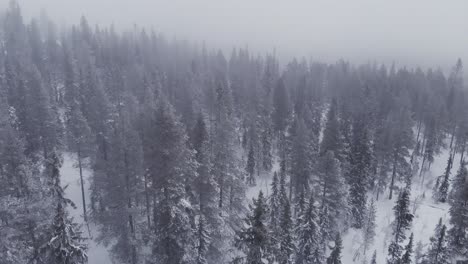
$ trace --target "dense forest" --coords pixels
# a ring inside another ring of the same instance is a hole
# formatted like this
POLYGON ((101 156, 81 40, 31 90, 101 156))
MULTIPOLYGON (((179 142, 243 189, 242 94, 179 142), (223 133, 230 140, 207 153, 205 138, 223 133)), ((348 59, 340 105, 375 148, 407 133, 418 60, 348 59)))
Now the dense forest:
POLYGON ((97 225, 97 240, 107 246, 114 263, 190 264, 233 263, 325 264, 353 263, 343 256, 343 237, 352 230, 363 234, 361 263, 377 263, 376 253, 370 250, 376 236, 376 201, 391 200, 393 205, 392 232, 384 258, 388 264, 440 264, 468 258, 468 173, 465 160, 468 137, 468 89, 464 86, 462 61, 456 59, 452 70, 409 68, 377 64, 354 65, 345 61, 328 64, 306 59, 296 59, 280 64, 275 52, 257 56, 243 48, 235 48, 228 54, 186 41, 167 39, 159 33, 135 26, 131 31, 120 32, 112 27, 90 26, 84 16, 77 25, 61 29, 45 16, 25 22, 17 3, 13 2, 0 16, 0 264, 32 263, 63 264, 87 263, 88 237, 85 227, 68 214, 68 207, 79 207, 86 222, 97 225), (424 194, 438 204, 448 204, 448 217, 431 228, 432 238, 421 245, 412 233, 412 222, 415 216, 411 195, 414 187, 429 185, 430 191, 424 194), (66 187, 60 181, 64 153, 73 154, 81 179, 82 201, 72 201, 65 195, 66 187), (431 183, 424 177, 441 150, 449 150, 445 173, 431 183), (253 201, 246 193, 257 188, 264 177, 270 178, 267 189, 256 192, 253 201), (84 187, 83 170, 91 170, 90 189, 84 187))

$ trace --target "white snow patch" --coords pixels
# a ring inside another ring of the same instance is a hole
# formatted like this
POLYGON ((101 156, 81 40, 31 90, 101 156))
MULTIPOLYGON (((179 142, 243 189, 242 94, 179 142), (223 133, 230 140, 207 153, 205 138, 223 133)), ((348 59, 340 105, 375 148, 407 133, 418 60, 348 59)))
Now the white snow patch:
MULTIPOLYGON (((82 230, 85 236, 89 237, 88 242, 88 252, 87 250, 89 264, 111 264, 112 262, 109 255, 108 250, 105 246, 96 242, 92 237, 97 234, 96 226, 90 222, 87 226, 84 220, 83 213, 81 190, 79 171, 74 165, 76 162, 75 156, 70 153, 63 153, 64 161, 61 170, 61 175, 62 185, 67 187, 65 190, 66 197, 73 201, 77 205, 75 209, 70 206, 68 208, 70 216, 73 217, 76 222, 82 225, 82 230)), ((91 174, 90 170, 84 169, 83 172, 86 202, 88 203, 90 198, 89 182, 89 178, 91 174)))
MULTIPOLYGON (((448 210, 450 206, 446 203, 436 203, 432 197, 432 187, 437 177, 444 173, 449 155, 449 150, 445 149, 435 159, 429 171, 425 172, 425 182, 423 186, 421 185, 422 177, 419 177, 419 173, 413 176, 412 192, 410 210, 414 213, 414 217, 411 230, 407 233, 408 237, 412 231, 414 234, 413 250, 419 241, 421 241, 425 250, 440 218, 447 226, 449 218, 448 210)), ((386 263, 386 259, 388 254, 388 246, 392 239, 392 228, 391 224, 394 218, 393 208, 397 199, 397 195, 391 200, 388 199, 388 192, 385 192, 375 204, 377 212, 376 223, 376 236, 373 244, 367 252, 366 256, 362 256, 362 237, 361 230, 350 229, 343 239, 343 256, 342 260, 344 264, 359 263, 363 263, 366 258, 368 264, 375 249, 377 256, 377 263, 386 263)), ((451 178, 452 180, 459 167, 459 156, 456 155, 451 172, 451 178)))

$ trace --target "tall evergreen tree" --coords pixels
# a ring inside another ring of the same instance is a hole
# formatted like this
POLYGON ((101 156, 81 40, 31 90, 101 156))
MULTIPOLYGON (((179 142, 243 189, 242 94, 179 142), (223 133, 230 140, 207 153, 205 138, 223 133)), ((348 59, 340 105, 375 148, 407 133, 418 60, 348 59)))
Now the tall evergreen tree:
POLYGON ((396 204, 393 209, 395 215, 395 219, 393 222, 393 238, 388 250, 389 254, 388 253, 387 264, 393 264, 401 262, 401 256, 403 252, 403 246, 402 244, 406 238, 406 232, 410 227, 411 223, 413 219, 413 214, 410 213, 409 208, 410 203, 409 198, 409 191, 407 187, 400 193, 396 204))
POLYGON ((296 235, 298 242, 297 251, 295 257, 295 263, 297 264, 314 263, 314 254, 319 253, 319 255, 322 251, 321 240, 321 235, 318 216, 316 210, 315 204, 313 197, 311 197, 306 210, 299 216, 301 220, 299 225, 296 230, 296 235))
POLYGON ((274 109, 272 117, 276 132, 283 132, 286 128, 289 117, 289 97, 284 82, 281 77, 278 81, 276 86, 273 92, 273 103, 274 109))
POLYGON ((347 210, 348 205, 347 202, 347 186, 341 172, 339 162, 332 151, 328 151, 324 156, 320 158, 319 165, 319 188, 320 210, 322 214, 325 209, 327 210, 327 218, 328 226, 323 235, 328 234, 326 235, 328 240, 333 240, 336 234, 341 231, 340 229, 343 225, 347 210))
POLYGON ((412 232, 411 234, 408 243, 405 247, 405 251, 403 255, 400 263, 403 264, 410 264, 412 263, 413 245, 413 239, 414 237, 412 232))
POLYGON ((450 263, 450 255, 448 251, 447 243, 447 239, 446 226, 442 222, 441 218, 435 229, 435 234, 430 239, 430 243, 429 248, 424 258, 423 263, 434 264, 446 264, 450 263))
POLYGON ((370 264, 377 264, 377 259, 376 261, 377 258, 376 251, 374 251, 370 264))
POLYGON ((325 126, 323 134, 323 138, 321 142, 320 149, 320 155, 324 155, 329 151, 333 151, 339 160, 341 161, 342 148, 343 148, 342 144, 342 140, 340 132, 340 127, 338 118, 337 107, 337 103, 336 99, 333 99, 330 106, 327 116, 327 120, 325 126))
POLYGON ((155 146, 153 155, 154 159, 152 170, 153 189, 154 195, 159 201, 153 204, 153 211, 156 222, 154 228, 153 261, 170 264, 174 263, 191 263, 196 254, 194 247, 190 246, 195 244, 190 214, 193 210, 186 193, 186 183, 196 175, 196 168, 193 158, 193 153, 187 148, 187 138, 183 126, 175 115, 170 105, 162 102, 155 114, 155 121, 154 142, 155 146))
POLYGON ((468 171, 466 168, 466 164, 462 164, 455 177, 449 197, 450 210, 449 210, 451 227, 448 231, 449 248, 452 255, 468 257, 468 251, 466 247, 468 241, 468 237, 467 233, 468 227, 468 171))
POLYGON ((237 257, 235 261, 244 261, 237 263, 256 264, 263 264, 271 252, 268 251, 268 247, 270 238, 267 224, 268 210, 266 202, 262 192, 260 192, 257 199, 253 198, 253 205, 250 206, 250 211, 244 220, 245 225, 237 235, 235 244, 238 249, 246 255, 243 257, 237 257))
POLYGON ((340 264, 342 263, 341 258, 341 253, 343 246, 342 247, 342 242, 341 235, 338 233, 336 236, 335 240, 335 244, 331 252, 329 258, 328 256, 326 264, 340 264))
POLYGON ((451 154, 449 157, 446 168, 444 174, 437 179, 437 183, 439 183, 439 180, 442 176, 442 181, 435 187, 439 187, 435 189, 434 197, 436 201, 441 202, 443 203, 447 201, 449 185, 449 180, 451 171, 452 163, 453 163, 451 154))
POLYGON ((249 176, 248 180, 250 185, 254 185, 255 183, 254 173, 255 169, 256 162, 255 159, 255 155, 254 150, 252 144, 251 144, 249 149, 247 161, 246 170, 249 176))
POLYGON ((290 170, 291 176, 290 188, 294 193, 294 198, 297 198, 301 192, 309 189, 310 180, 313 169, 312 157, 313 153, 310 144, 309 133, 302 119, 296 119, 294 126, 294 132, 292 136, 291 157, 291 166, 290 170))
POLYGON ((272 141, 271 129, 267 126, 262 133, 262 169, 268 172, 272 169, 273 165, 272 144, 271 139, 272 141))
POLYGON ((369 138, 369 133, 363 116, 358 118, 357 118, 353 125, 353 133, 351 145, 351 149, 349 161, 350 161, 350 167, 347 178, 350 187, 349 192, 349 203, 352 215, 352 226, 356 228, 362 228, 366 211, 367 193, 367 185, 369 181, 371 157, 369 138))
POLYGON ((207 261, 221 261, 225 244, 222 226, 225 221, 220 217, 218 204, 219 188, 213 173, 212 163, 210 157, 210 140, 203 116, 200 115, 193 130, 191 139, 194 150, 196 151, 195 158, 198 163, 197 174, 194 184, 194 193, 195 199, 194 203, 198 204, 199 208, 199 230, 198 234, 199 246, 199 256, 207 261))
POLYGON ((288 198, 282 200, 282 204, 279 206, 281 207, 279 229, 279 235, 277 239, 279 240, 279 251, 277 257, 278 263, 283 264, 287 264, 291 263, 291 257, 295 249, 293 241, 293 231, 292 229, 293 225, 291 213, 291 207, 288 198))
POLYGON ((197 235, 197 251, 196 264, 204 264, 208 263, 206 259, 207 254, 209 246, 210 240, 209 234, 204 220, 203 215, 201 215, 198 220, 197 235))
POLYGON ((272 230, 274 234, 277 233, 278 229, 279 222, 280 204, 280 189, 278 175, 276 171, 275 171, 273 175, 273 177, 271 185, 271 194, 269 198, 270 215, 270 219, 269 223, 272 230))
POLYGON ((367 251, 370 246, 374 243, 374 240, 376 235, 375 231, 376 225, 375 220, 376 222, 376 210, 374 202, 374 200, 372 200, 369 205, 368 208, 366 215, 364 219, 364 222, 362 230, 363 234, 363 253, 364 257, 366 257, 367 251))
POLYGON ((69 218, 65 209, 66 205, 73 205, 70 200, 65 198, 63 190, 60 183, 60 178, 59 169, 61 165, 59 157, 53 152, 50 160, 49 169, 51 173, 52 187, 53 193, 57 204, 56 211, 50 233, 45 246, 41 249, 43 256, 40 261, 44 261, 44 263, 59 264, 78 264, 87 262, 87 257, 86 253, 87 247, 83 242, 84 240, 78 226, 69 218))

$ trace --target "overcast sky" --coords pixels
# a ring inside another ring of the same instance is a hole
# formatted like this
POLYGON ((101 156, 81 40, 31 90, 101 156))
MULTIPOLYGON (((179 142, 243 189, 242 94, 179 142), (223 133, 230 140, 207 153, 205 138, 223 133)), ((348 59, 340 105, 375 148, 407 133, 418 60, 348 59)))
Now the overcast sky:
MULTIPOLYGON (((451 68, 459 56, 465 61, 465 72, 468 59, 468 0, 343 0, 339 1, 327 0, 293 0, 289 1, 271 0, 104 0, 19 0, 26 18, 38 15, 43 8, 52 19, 58 22, 77 23, 81 15, 85 15, 91 24, 99 23, 105 25, 112 23, 119 27, 129 27, 135 24, 152 27, 170 37, 184 38, 194 41, 205 41, 209 46, 227 49, 233 46, 247 46, 253 51, 263 53, 275 49, 282 59, 294 56, 306 56, 329 62, 333 62, 341 58, 357 63, 372 61, 390 63, 394 61, 399 65, 439 66, 446 70, 451 68)), ((2 8, 7 5, 8 0, 0 0, 2 8)))

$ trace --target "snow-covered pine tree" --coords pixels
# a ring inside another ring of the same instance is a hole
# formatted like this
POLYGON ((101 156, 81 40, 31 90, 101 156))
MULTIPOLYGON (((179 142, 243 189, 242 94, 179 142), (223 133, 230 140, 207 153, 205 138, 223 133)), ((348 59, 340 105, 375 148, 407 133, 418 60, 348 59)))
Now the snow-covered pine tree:
POLYGON ((408 243, 405 247, 405 251, 401 259, 401 264, 411 264, 412 262, 413 246, 413 242, 414 236, 412 232, 411 234, 408 243))
POLYGON ((277 133, 280 133, 285 131, 289 117, 289 98, 284 82, 281 77, 277 82, 277 83, 273 92, 273 106, 274 108, 272 116, 274 126, 277 133))
POLYGON ((377 259, 376 261, 377 257, 376 251, 375 250, 372 256, 372 258, 370 264, 377 264, 377 259))
POLYGON ((257 264, 263 264, 271 256, 272 252, 269 251, 270 239, 267 223, 268 219, 268 211, 267 204, 262 192, 260 191, 257 199, 253 198, 253 205, 249 205, 250 211, 244 220, 245 224, 238 233, 235 242, 235 246, 245 255, 234 258, 234 263, 257 264))
POLYGON ((203 215, 200 215, 198 219, 197 234, 197 251, 196 264, 207 264, 207 254, 209 247, 210 242, 210 238, 209 233, 207 229, 206 222, 203 215))
POLYGON ((264 171, 269 172, 270 172, 273 166, 272 144, 272 135, 271 130, 269 126, 267 126, 262 132, 262 167, 264 171))
POLYGON ((327 119, 324 130, 323 134, 323 138, 320 145, 320 155, 324 155, 329 151, 333 151, 339 160, 341 161, 342 147, 342 140, 339 127, 340 128, 337 111, 337 103, 336 99, 333 99, 330 105, 327 115, 327 119))
POLYGON ((395 214, 395 218, 393 222, 393 235, 394 237, 391 242, 388 251, 387 264, 396 264, 400 262, 403 249, 402 243, 406 240, 406 231, 411 227, 411 223, 413 219, 413 214, 410 213, 409 208, 410 203, 409 198, 409 189, 405 187, 399 195, 397 202, 393 209, 395 214))
POLYGON ((197 257, 196 248, 190 245, 195 245, 195 234, 191 222, 191 215, 194 209, 186 192, 186 186, 187 182, 193 182, 194 176, 196 176, 196 167, 193 159, 193 155, 192 151, 188 149, 187 138, 183 126, 175 115, 171 106, 165 102, 161 103, 155 114, 155 121, 154 142, 155 146, 153 156, 152 178, 153 184, 153 194, 157 201, 153 206, 154 218, 156 222, 154 227, 153 252, 151 262, 170 264, 171 263, 191 263, 197 257))
POLYGON ((269 224, 271 229, 274 234, 277 232, 279 223, 280 201, 280 189, 278 175, 276 171, 275 171, 273 175, 273 177, 271 185, 271 194, 269 198, 270 216, 269 224))
POLYGON ((82 195, 82 201, 83 213, 85 221, 87 221, 87 215, 84 185, 83 172, 83 159, 90 155, 91 131, 80 109, 80 105, 77 103, 78 98, 72 100, 74 101, 68 103, 66 114, 66 122, 68 145, 72 151, 77 153, 77 160, 80 176, 80 180, 82 195))
POLYGON ((413 137, 411 113, 406 105, 395 106, 395 107, 390 114, 390 121, 389 134, 391 145, 389 154, 391 166, 391 179, 389 189, 389 199, 393 199, 393 194, 398 177, 402 178, 405 176, 410 175, 411 167, 407 160, 410 155, 409 150, 413 144, 413 137))
POLYGON ((363 254, 366 259, 366 257, 367 251, 372 244, 374 243, 376 223, 375 224, 376 218, 376 210, 374 200, 372 199, 368 207, 365 218, 364 219, 364 224, 362 229, 363 239, 363 254))
MULTIPOLYGON (((211 144, 211 158, 213 165, 213 174, 216 178, 219 189, 218 205, 223 216, 228 216, 229 226, 237 228, 240 223, 240 216, 245 210, 244 199, 245 201, 245 187, 244 174, 240 166, 240 161, 236 152, 235 138, 237 138, 233 112, 232 100, 232 96, 230 88, 223 73, 218 68, 219 74, 215 77, 214 92, 215 97, 213 113, 210 117, 211 144)), ((216 58, 223 64, 224 58, 220 52, 216 58)))
POLYGON ((46 186, 49 177, 46 175, 47 182, 35 169, 33 165, 24 153, 24 143, 23 139, 19 137, 18 127, 15 122, 16 118, 14 108, 8 106, 3 95, 1 87, 0 90, 0 220, 1 224, 0 233, 0 259, 7 264, 25 263, 38 257, 38 250, 42 245, 43 241, 37 238, 42 237, 49 229, 49 223, 51 219, 50 213, 53 209, 48 193, 50 186, 46 186))
POLYGON ((312 194, 306 209, 303 214, 299 216, 301 220, 300 221, 300 225, 296 228, 297 246, 297 250, 295 256, 295 263, 300 264, 313 263, 313 255, 317 253, 321 253, 323 248, 321 244, 322 235, 321 235, 318 216, 316 210, 315 204, 312 194))
POLYGON ((453 160, 452 162, 452 157, 450 154, 449 157, 446 168, 444 174, 437 179, 438 186, 436 185, 438 187, 435 191, 434 196, 435 200, 444 204, 447 200, 449 185, 449 181, 453 160), (439 179, 442 178, 440 182, 439 179))
POLYGON ((292 131, 291 167, 290 169, 292 189, 290 190, 293 192, 295 201, 297 200, 302 191, 306 191, 309 189, 310 179, 312 173, 314 169, 313 167, 312 158, 313 153, 310 145, 309 132, 302 119, 296 119, 293 126, 292 131))
POLYGON ((288 198, 282 199, 282 203, 280 205, 280 211, 279 234, 277 238, 279 241, 279 250, 276 259, 279 264, 287 264, 291 263, 291 256, 295 250, 295 246, 293 242, 294 239, 293 234, 293 225, 291 213, 291 208, 290 203, 288 198))
POLYGON ((352 227, 357 228, 362 228, 366 211, 367 193, 367 186, 369 179, 371 158, 371 154, 369 138, 369 133, 364 115, 354 120, 350 155, 349 159, 350 163, 350 168, 347 174, 347 180, 349 184, 349 204, 352 215, 352 227))
POLYGON ((198 204, 199 209, 199 219, 204 223, 199 223, 199 228, 203 227, 203 233, 210 237, 209 241, 204 238, 206 236, 201 237, 200 228, 198 235, 199 245, 206 243, 206 251, 202 251, 207 262, 217 262, 222 259, 223 251, 226 247, 223 232, 224 219, 220 217, 218 204, 219 188, 212 172, 212 164, 210 158, 210 140, 203 116, 200 114, 193 130, 191 139, 194 150, 196 151, 195 158, 198 163, 197 174, 194 184, 194 196, 199 198, 193 201, 198 204), (202 238, 205 242, 201 242, 202 238))
POLYGON ((415 264, 419 264, 422 263, 423 257, 424 259, 423 245, 421 241, 417 241, 419 242, 416 244, 415 252, 414 250, 414 256, 415 264))
POLYGON ((87 247, 84 243, 84 239, 78 226, 67 214, 65 210, 66 206, 69 205, 74 206, 70 200, 64 197, 64 192, 61 185, 59 170, 61 163, 59 158, 55 152, 50 153, 51 156, 48 170, 51 172, 53 196, 57 204, 54 218, 50 233, 47 238, 45 244, 41 249, 41 255, 39 263, 62 264, 82 264, 87 262, 87 257, 86 253, 87 247))
POLYGON ((448 251, 447 242, 447 235, 446 228, 445 224, 442 224, 442 218, 441 218, 435 229, 435 234, 430 239, 430 244, 428 250, 425 255, 422 263, 427 264, 447 264, 451 263, 451 256, 448 251))
POLYGON ((332 241, 337 233, 341 231, 348 207, 347 200, 348 193, 346 184, 340 169, 340 163, 332 151, 329 151, 321 157, 319 163, 319 182, 318 189, 320 205, 320 212, 322 213, 325 208, 327 209, 327 218, 329 229, 324 231, 322 235, 326 235, 328 241, 332 241))
POLYGON ((255 154, 254 149, 252 144, 251 142, 248 154, 247 162, 246 167, 246 171, 248 175, 248 181, 251 186, 255 185, 255 177, 254 175, 256 163, 255 158, 255 154))
POLYGON ((326 263, 329 264, 340 264, 342 263, 341 258, 341 252, 343 248, 341 236, 339 233, 336 236, 335 240, 335 244, 331 252, 329 257, 327 259, 326 263))
POLYGON ((449 197, 449 201, 450 207, 449 211, 450 217, 450 228, 448 232, 449 247, 450 251, 453 256, 459 256, 468 257, 468 251, 467 247, 468 241, 468 236, 467 232, 468 228, 468 171, 465 164, 462 163, 454 179, 449 197))
POLYGON ((437 154, 438 150, 437 133, 436 120, 434 116, 431 116, 428 121, 428 124, 426 124, 425 134, 425 138, 426 138, 423 156, 423 160, 421 166, 421 170, 420 175, 426 170, 430 167, 434 160, 434 155, 437 154))

